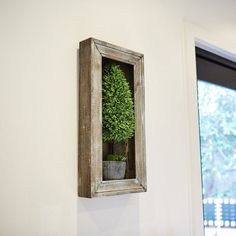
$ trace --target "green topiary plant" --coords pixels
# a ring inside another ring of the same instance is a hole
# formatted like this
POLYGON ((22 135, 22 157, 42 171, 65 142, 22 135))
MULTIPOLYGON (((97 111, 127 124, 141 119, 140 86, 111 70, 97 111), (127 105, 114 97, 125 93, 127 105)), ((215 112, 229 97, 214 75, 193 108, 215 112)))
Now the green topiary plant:
MULTIPOLYGON (((102 125, 103 129, 103 140, 106 142, 111 142, 115 143, 119 142, 124 141, 128 144, 128 139, 134 136, 135 128, 135 121, 134 106, 132 97, 132 93, 130 89, 129 84, 126 78, 124 73, 118 64, 109 64, 104 67, 103 71, 102 84, 102 113, 103 121, 102 125)), ((127 155, 127 153, 124 154, 127 155)))

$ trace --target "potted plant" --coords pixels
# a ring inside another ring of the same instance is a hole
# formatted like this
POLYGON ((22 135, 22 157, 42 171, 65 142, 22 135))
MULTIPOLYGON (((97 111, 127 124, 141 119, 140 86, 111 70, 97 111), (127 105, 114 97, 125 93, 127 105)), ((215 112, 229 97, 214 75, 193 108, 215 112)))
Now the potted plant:
POLYGON ((119 65, 114 63, 104 66, 102 80, 102 115, 103 141, 108 142, 113 144, 123 142, 124 150, 122 155, 115 153, 111 153, 103 158, 103 179, 106 180, 123 179, 125 176, 126 163, 128 158, 128 140, 134 136, 135 128, 135 121, 134 106, 132 97, 132 93, 129 86, 129 83, 126 78, 124 73, 119 65))

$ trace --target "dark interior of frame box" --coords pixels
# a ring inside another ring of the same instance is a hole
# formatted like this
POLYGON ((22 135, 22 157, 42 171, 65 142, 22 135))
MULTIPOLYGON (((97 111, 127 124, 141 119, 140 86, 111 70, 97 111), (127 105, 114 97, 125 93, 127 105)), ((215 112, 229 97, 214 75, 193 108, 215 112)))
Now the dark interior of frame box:
MULTIPOLYGON (((118 64, 121 68, 124 73, 125 73, 125 77, 127 78, 132 94, 133 102, 135 102, 134 99, 134 67, 133 65, 118 61, 103 57, 102 60, 102 67, 103 69, 106 64, 114 63, 112 64, 118 64)), ((125 179, 134 179, 136 175, 135 170, 135 134, 134 137, 130 138, 128 144, 128 159, 127 168, 126 172, 125 179)), ((103 142, 103 157, 109 154, 114 154, 114 153, 122 155, 124 151, 124 143, 122 142, 113 144, 108 142, 103 142)))

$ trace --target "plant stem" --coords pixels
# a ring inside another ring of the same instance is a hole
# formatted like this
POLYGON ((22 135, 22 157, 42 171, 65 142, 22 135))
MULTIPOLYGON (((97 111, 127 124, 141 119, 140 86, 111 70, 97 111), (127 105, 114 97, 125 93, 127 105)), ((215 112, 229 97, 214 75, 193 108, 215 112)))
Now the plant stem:
POLYGON ((126 139, 124 142, 124 147, 125 151, 124 154, 126 158, 126 178, 129 178, 129 163, 128 156, 129 148, 128 143, 129 145, 128 141, 130 140, 126 139))

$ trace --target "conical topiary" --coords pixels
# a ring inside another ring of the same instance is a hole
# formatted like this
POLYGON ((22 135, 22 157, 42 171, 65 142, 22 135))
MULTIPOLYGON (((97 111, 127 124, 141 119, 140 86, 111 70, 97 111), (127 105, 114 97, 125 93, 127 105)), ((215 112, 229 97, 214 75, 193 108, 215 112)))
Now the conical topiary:
POLYGON ((135 129, 135 121, 134 106, 132 97, 132 93, 130 89, 129 84, 126 78, 124 73, 119 65, 115 64, 109 64, 104 67, 103 71, 102 82, 102 114, 103 140, 106 142, 111 142, 116 143, 122 141, 126 141, 134 135, 135 129))

